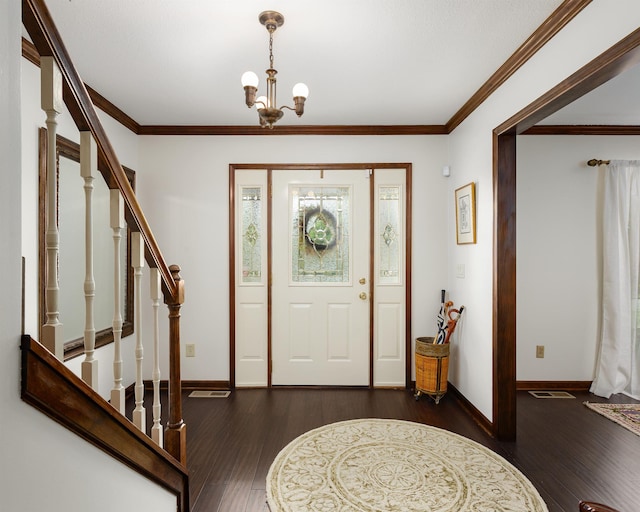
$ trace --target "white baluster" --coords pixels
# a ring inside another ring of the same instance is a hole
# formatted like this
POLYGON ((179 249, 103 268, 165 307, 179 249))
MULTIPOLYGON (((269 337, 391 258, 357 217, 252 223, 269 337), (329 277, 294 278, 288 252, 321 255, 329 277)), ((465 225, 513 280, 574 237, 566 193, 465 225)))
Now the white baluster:
POLYGON ((159 308, 162 295, 160 273, 157 268, 150 268, 150 292, 153 308, 154 330, 154 336, 153 375, 152 373, 153 385, 153 425, 151 431, 152 440, 161 447, 163 447, 163 432, 161 424, 160 382, 159 345, 159 308))
POLYGON ((141 296, 140 292, 142 273, 142 269, 144 266, 144 242, 139 232, 133 232, 131 236, 131 264, 134 270, 134 327, 136 338, 135 354, 136 364, 136 379, 134 388, 135 394, 135 407, 133 413, 133 422, 141 431, 146 432, 146 421, 145 408, 143 407, 144 395, 144 387, 142 375, 143 349, 141 327, 141 296))
POLYGON ((41 107, 47 114, 46 124, 48 137, 47 142, 47 204, 46 227, 46 322, 41 331, 43 345, 61 361, 64 357, 64 343, 62 331, 62 324, 59 319, 58 297, 59 293, 58 277, 59 233, 57 222, 57 167, 56 148, 57 124, 56 117, 63 109, 62 86, 62 76, 53 58, 45 56, 41 58, 41 107))
POLYGON ((85 303, 85 324, 84 337, 85 359, 82 363, 81 368, 82 379, 95 390, 98 386, 98 360, 94 357, 95 349, 94 301, 95 297, 95 283, 93 269, 93 229, 92 202, 93 184, 94 176, 97 171, 97 156, 96 145, 91 133, 92 132, 84 131, 80 133, 80 174, 84 179, 85 201, 85 279, 84 283, 85 303))
POLYGON ((114 259, 114 313, 112 327, 114 343, 114 359, 113 364, 114 386, 111 391, 110 400, 112 406, 122 414, 125 414, 125 389, 122 384, 123 376, 123 364, 121 352, 121 339, 123 323, 121 300, 121 260, 120 256, 122 233, 125 228, 124 207, 124 202, 121 193, 117 188, 110 190, 110 224, 113 231, 114 259))

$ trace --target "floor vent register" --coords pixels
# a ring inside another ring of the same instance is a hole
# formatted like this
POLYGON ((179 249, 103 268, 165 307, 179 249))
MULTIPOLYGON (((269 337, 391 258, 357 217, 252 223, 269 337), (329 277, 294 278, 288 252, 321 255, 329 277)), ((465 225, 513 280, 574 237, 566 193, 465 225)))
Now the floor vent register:
POLYGON ((230 396, 230 391, 225 391, 203 390, 197 390, 192 392, 188 395, 190 399, 191 398, 226 398, 230 396))
POLYGON ((574 399, 575 396, 565 391, 529 391, 530 394, 536 398, 541 398, 545 399, 548 398, 555 398, 574 399))

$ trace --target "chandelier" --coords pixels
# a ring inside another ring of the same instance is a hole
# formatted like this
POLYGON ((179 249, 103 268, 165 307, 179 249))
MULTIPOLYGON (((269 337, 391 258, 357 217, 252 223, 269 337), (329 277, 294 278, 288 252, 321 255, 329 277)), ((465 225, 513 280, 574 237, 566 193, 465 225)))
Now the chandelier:
POLYGON ((250 108, 256 105, 259 117, 260 125, 272 129, 274 124, 282 117, 284 108, 295 111, 299 118, 304 112, 304 104, 309 92, 308 87, 303 83, 297 83, 293 88, 294 109, 286 105, 278 108, 276 102, 276 77, 277 71, 274 67, 273 46, 273 35, 277 28, 284 24, 284 15, 274 11, 264 11, 259 16, 260 23, 265 26, 269 34, 269 67, 266 71, 267 75, 267 95, 256 98, 259 79, 254 72, 248 71, 243 74, 241 79, 245 92, 246 105, 250 108))

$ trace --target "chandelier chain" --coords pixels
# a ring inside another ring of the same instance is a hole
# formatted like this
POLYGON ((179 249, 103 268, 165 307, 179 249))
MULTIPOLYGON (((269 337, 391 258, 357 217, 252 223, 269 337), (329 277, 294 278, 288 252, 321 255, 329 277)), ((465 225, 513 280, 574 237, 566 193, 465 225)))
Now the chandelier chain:
POLYGON ((273 69, 274 65, 273 61, 273 59, 274 61, 272 47, 273 49, 273 31, 269 31, 269 50, 270 68, 273 69))

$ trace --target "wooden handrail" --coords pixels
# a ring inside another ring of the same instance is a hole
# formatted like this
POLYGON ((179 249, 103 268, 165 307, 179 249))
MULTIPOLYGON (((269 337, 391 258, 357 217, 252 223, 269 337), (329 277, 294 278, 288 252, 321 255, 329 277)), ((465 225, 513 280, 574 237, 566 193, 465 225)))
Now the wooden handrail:
POLYGON ((22 21, 40 57, 53 57, 62 75, 64 101, 71 116, 79 131, 90 131, 95 141, 101 166, 101 172, 109 188, 119 190, 123 197, 127 222, 131 230, 140 233, 145 245, 145 259, 150 266, 159 270, 164 300, 170 311, 170 328, 169 337, 170 355, 169 359, 170 370, 169 423, 167 429, 167 451, 182 464, 186 466, 186 427, 181 416, 180 347, 179 311, 184 300, 184 283, 179 275, 179 267, 175 266, 169 267, 166 263, 124 171, 102 126, 88 91, 74 66, 43 0, 22 0, 22 21))
POLYGON ((102 126, 88 92, 74 66, 43 0, 22 0, 22 17, 23 23, 34 45, 41 56, 52 56, 60 69, 63 78, 65 103, 79 131, 91 131, 96 143, 101 160, 105 163, 103 174, 109 188, 118 188, 122 193, 127 213, 127 220, 133 223, 132 230, 140 232, 145 242, 146 249, 145 254, 148 264, 159 269, 162 281, 164 297, 177 302, 179 291, 167 264, 164 259, 158 245, 112 146, 102 126))

